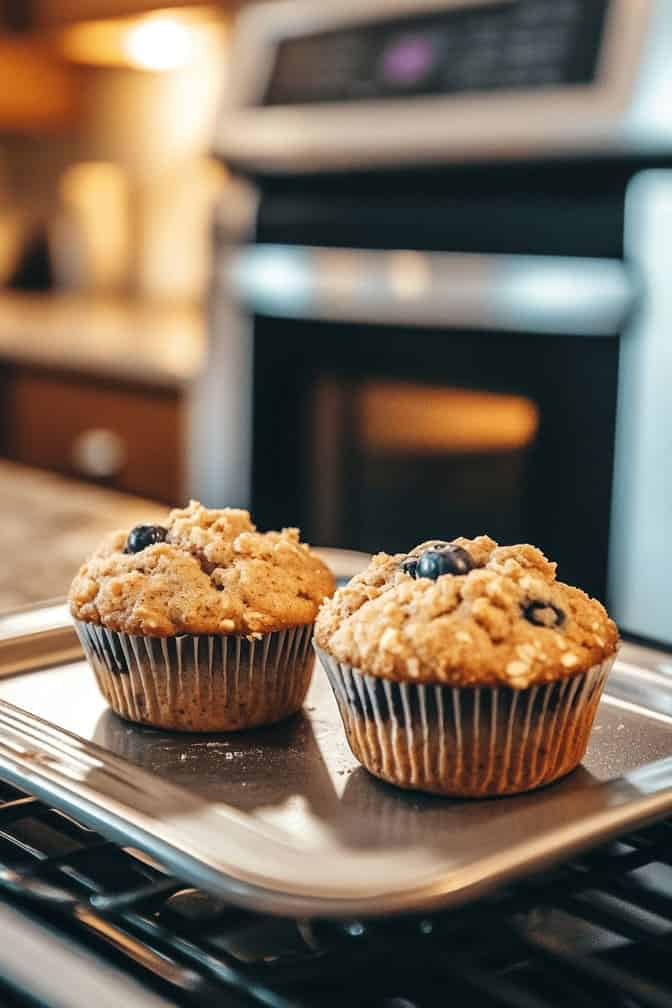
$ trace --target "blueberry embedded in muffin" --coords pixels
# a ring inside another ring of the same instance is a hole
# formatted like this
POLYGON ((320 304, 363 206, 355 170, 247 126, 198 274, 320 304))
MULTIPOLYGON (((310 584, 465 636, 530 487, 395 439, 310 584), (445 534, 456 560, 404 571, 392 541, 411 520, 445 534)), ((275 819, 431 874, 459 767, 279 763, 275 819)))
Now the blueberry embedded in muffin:
POLYGON ((562 608, 550 602, 546 602, 538 600, 533 600, 523 605, 522 610, 522 616, 535 626, 541 626, 553 628, 560 628, 566 620, 566 614, 562 608))
POLYGON ((150 546, 166 540, 169 531, 163 526, 143 524, 139 524, 132 528, 128 535, 124 549, 124 553, 130 554, 139 552, 150 546))
POLYGON ((474 566, 471 556, 463 547, 455 544, 446 544, 448 545, 431 547, 422 552, 417 559, 405 559, 402 563, 402 569, 413 577, 434 580, 446 574, 460 575, 468 573, 474 566))

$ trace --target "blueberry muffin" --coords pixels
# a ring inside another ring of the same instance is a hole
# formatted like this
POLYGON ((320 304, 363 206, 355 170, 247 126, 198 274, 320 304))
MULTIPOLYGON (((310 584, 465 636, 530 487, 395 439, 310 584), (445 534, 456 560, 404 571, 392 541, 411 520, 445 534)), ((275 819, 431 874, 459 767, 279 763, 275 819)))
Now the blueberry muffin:
POLYGON ((80 570, 72 583, 69 600, 78 633, 104 696, 115 711, 130 720, 159 727, 192 731, 236 730, 279 720, 301 708, 311 676, 310 645, 314 620, 320 603, 335 589, 332 573, 300 539, 296 529, 262 533, 256 530, 247 511, 234 509, 209 510, 193 500, 186 509, 171 510, 164 525, 142 525, 110 535, 80 570))
POLYGON ((316 648, 332 684, 353 753, 374 774, 399 786, 464 797, 518 793, 546 784, 570 772, 583 758, 604 683, 618 648, 618 632, 602 605, 579 589, 556 581, 556 566, 532 545, 500 546, 486 535, 475 538, 425 542, 407 554, 375 556, 367 569, 323 604, 316 623, 316 648))

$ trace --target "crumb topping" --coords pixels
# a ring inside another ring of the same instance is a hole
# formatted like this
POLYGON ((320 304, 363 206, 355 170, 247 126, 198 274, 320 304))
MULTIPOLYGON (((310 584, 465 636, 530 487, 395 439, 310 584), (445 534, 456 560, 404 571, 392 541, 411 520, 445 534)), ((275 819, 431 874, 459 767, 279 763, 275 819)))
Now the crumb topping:
POLYGON ((556 566, 537 548, 528 544, 501 546, 485 535, 472 539, 458 538, 449 543, 432 540, 415 547, 409 554, 376 554, 368 568, 324 603, 316 621, 316 643, 340 661, 348 663, 366 673, 394 679, 458 684, 504 684, 519 688, 581 673, 614 653, 618 644, 618 630, 601 603, 579 589, 556 580, 556 566), (429 551, 450 557, 451 546, 468 551, 473 567, 464 574, 445 573, 434 578, 416 576, 422 565, 413 564, 429 551))
POLYGON ((247 511, 238 509, 209 509, 192 500, 187 508, 170 511, 165 524, 166 539, 134 552, 126 552, 129 530, 112 533, 80 569, 71 586, 69 601, 74 618, 99 623, 113 630, 152 636, 168 636, 181 633, 203 634, 224 633, 256 635, 314 621, 319 605, 334 591, 335 583, 329 568, 299 538, 299 530, 291 528, 263 533, 257 531, 247 511))

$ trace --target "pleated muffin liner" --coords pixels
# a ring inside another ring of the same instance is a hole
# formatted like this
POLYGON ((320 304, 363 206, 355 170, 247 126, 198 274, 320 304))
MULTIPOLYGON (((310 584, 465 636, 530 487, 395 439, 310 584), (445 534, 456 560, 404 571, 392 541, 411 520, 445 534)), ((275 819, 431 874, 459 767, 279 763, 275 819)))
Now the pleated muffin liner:
POLYGON ((86 656, 92 667, 100 690, 112 709, 127 720, 151 726, 183 731, 234 731, 281 720, 300 709, 308 689, 312 672, 312 623, 251 638, 240 635, 182 635, 171 637, 150 637, 113 631, 101 625, 75 620, 75 627, 86 656))
POLYGON ((314 646, 331 683, 352 753, 372 774, 398 786, 459 797, 479 797, 520 793, 549 783, 572 771, 584 756, 602 691, 615 656, 574 676, 522 689, 503 686, 459 686, 396 681, 366 674, 347 664, 339 662, 320 648, 314 646))

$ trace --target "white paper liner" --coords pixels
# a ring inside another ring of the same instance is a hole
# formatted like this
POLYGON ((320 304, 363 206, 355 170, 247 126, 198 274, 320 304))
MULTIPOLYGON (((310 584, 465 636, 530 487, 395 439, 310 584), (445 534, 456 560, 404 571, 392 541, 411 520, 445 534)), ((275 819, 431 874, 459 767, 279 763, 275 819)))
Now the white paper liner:
POLYGON ((113 710, 128 720, 153 726, 185 731, 233 731, 279 721, 301 708, 309 685, 312 671, 311 643, 313 623, 266 634, 257 639, 236 635, 183 635, 165 638, 119 633, 93 623, 74 621, 84 651, 94 671, 99 688, 113 710))
POLYGON ((524 689, 501 686, 457 686, 394 681, 366 674, 314 647, 332 685, 352 753, 374 775, 402 787, 462 797, 512 794, 539 787, 567 774, 579 764, 584 755, 602 691, 615 655, 581 674, 524 689))

